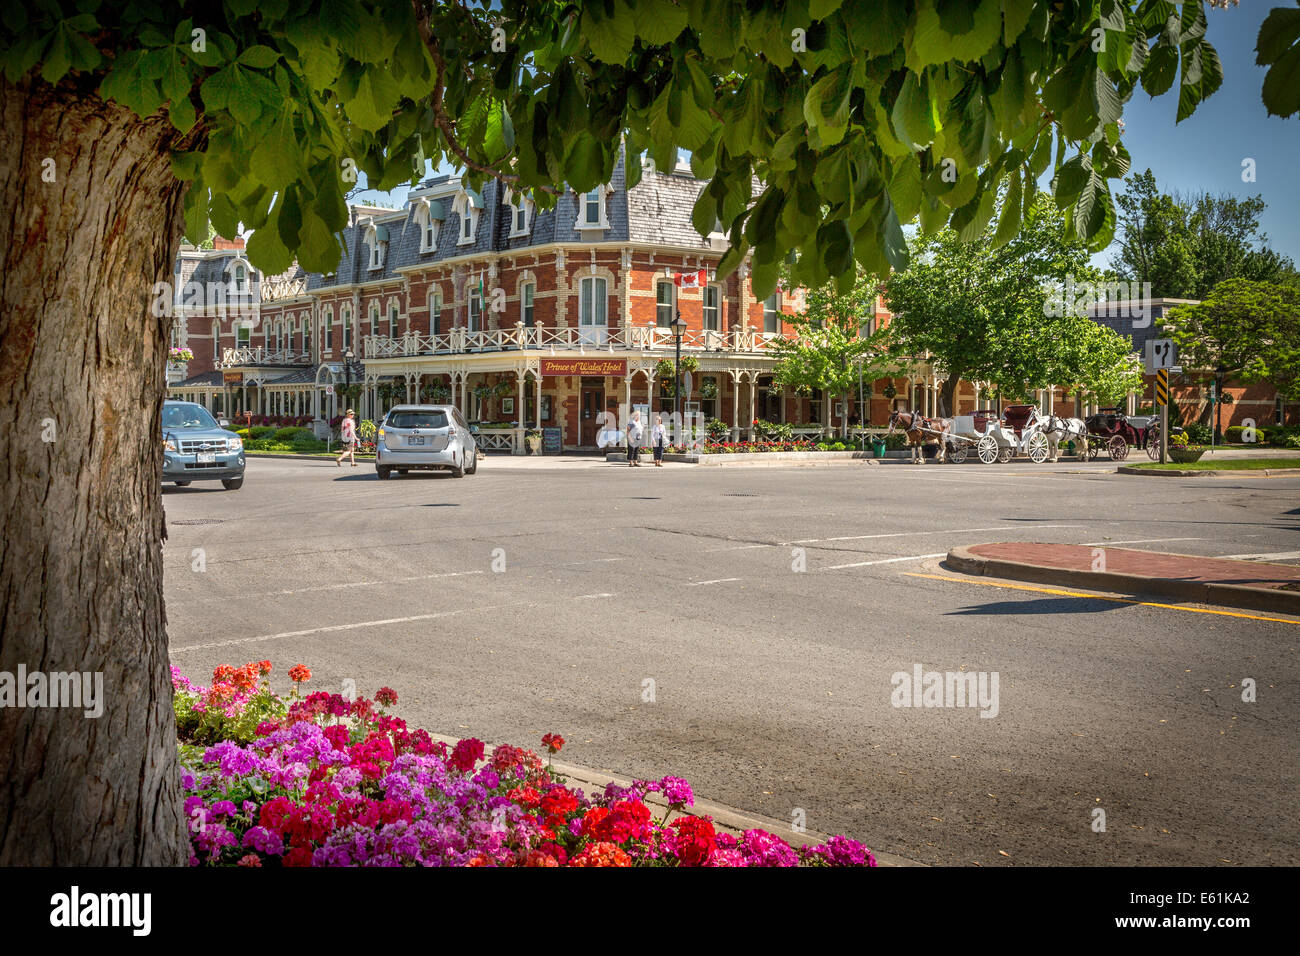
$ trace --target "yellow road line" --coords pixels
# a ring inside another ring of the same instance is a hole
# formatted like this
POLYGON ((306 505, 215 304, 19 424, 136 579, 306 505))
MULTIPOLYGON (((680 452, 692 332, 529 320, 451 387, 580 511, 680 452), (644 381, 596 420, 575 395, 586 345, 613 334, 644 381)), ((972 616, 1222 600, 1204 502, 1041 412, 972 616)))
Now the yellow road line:
POLYGON ((1169 609, 1193 613, 1198 613, 1300 625, 1300 621, 1288 618, 1280 618, 1205 608, 1193 608, 1185 606, 1110 597, 1074 591, 1020 584, 1016 584, 914 572, 900 572, 906 575, 937 580, 1035 592, 1053 595, 1083 598, 1116 603, 1169 609))

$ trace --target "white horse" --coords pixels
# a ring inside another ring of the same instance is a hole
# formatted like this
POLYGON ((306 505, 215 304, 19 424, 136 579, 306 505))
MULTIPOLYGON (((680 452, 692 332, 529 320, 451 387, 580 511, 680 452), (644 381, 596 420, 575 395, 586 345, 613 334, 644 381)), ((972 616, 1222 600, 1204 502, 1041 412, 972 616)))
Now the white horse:
POLYGON ((1087 458, 1087 430, 1085 422, 1077 418, 1063 418, 1052 415, 1047 417, 1042 429, 1042 432, 1048 440, 1050 462, 1057 462, 1059 458, 1059 444, 1064 441, 1075 441, 1078 456, 1082 459, 1087 458))

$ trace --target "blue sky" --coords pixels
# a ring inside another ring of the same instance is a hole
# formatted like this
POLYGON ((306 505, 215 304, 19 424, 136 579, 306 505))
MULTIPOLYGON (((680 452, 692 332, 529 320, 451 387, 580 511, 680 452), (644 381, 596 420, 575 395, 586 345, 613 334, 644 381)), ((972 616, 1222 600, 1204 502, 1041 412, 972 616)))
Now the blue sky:
MULTIPOLYGON (((1222 87, 1183 122, 1176 125, 1177 84, 1164 96, 1153 99, 1138 89, 1124 109, 1124 141, 1131 155, 1134 172, 1151 168, 1161 191, 1226 193, 1241 198, 1259 194, 1268 205, 1260 221, 1271 247, 1300 263, 1300 190, 1297 186, 1297 163, 1300 158, 1300 118, 1282 119, 1268 116, 1259 96, 1267 68, 1255 65, 1254 46, 1259 29, 1269 9, 1283 4, 1283 0, 1242 0, 1241 5, 1224 10, 1210 9, 1207 37, 1219 53, 1225 76, 1222 87), (1247 158, 1255 159, 1255 183, 1242 182, 1242 161, 1247 158)), ((1109 252, 1094 258, 1099 266, 1109 261, 1109 252)))
MULTIPOLYGON (((1255 64, 1254 44, 1267 10, 1286 0, 1242 0, 1241 5, 1224 10, 1210 9, 1208 37, 1220 54, 1225 76, 1222 87, 1181 124, 1176 124, 1177 84, 1164 96, 1152 99, 1139 88, 1125 107, 1124 141, 1131 154, 1134 172, 1151 168, 1162 191, 1226 193, 1242 198, 1259 194, 1268 205, 1260 223, 1271 247, 1300 263, 1300 188, 1296 187, 1300 157, 1300 116, 1285 120, 1268 116, 1259 97, 1266 69, 1255 64), (1242 161, 1247 158, 1255 160, 1255 183, 1242 182, 1242 161)), ((387 194, 365 190, 355 201, 378 201, 385 205, 400 206, 406 197, 406 186, 387 194)), ((1094 256, 1095 265, 1108 265, 1113 248, 1094 256)), ((1046 190, 1051 177, 1050 170, 1041 183, 1046 190)))

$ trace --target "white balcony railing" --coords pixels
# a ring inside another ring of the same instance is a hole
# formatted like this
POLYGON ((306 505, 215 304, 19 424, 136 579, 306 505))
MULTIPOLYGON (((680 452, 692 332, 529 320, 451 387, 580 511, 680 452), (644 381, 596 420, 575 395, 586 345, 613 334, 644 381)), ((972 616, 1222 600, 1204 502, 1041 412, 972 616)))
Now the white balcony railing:
MULTIPOLYGON (((559 327, 528 327, 518 324, 511 328, 483 331, 454 328, 443 334, 427 335, 412 332, 395 338, 376 334, 363 338, 363 358, 376 359, 445 353, 454 354, 528 349, 555 352, 595 353, 634 350, 641 351, 672 350, 674 341, 671 329, 657 326, 627 326, 611 329, 604 326, 559 327)), ((691 351, 758 352, 766 348, 768 336, 751 329, 737 331, 688 331, 683 335, 682 348, 691 351)))
POLYGON ((258 347, 223 348, 220 366, 225 367, 235 367, 257 365, 283 365, 310 364, 312 360, 311 353, 299 350, 258 347))

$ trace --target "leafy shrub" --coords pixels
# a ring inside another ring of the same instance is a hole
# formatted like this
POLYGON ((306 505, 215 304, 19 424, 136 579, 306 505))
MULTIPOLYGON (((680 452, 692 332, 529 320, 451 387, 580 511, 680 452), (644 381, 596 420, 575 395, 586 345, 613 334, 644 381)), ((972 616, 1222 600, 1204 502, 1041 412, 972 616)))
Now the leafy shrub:
POLYGON ((895 432, 885 436, 886 450, 903 450, 906 446, 906 437, 904 433, 895 432))
POLYGON ((248 430, 248 437, 254 440, 269 438, 273 436, 277 430, 275 427, 266 425, 251 426, 248 430))
POLYGON ((720 443, 726 441, 730 435, 730 426, 719 419, 715 418, 711 418, 706 423, 705 428, 708 441, 716 443, 720 443))
POLYGON ((314 436, 310 430, 305 428, 293 426, 278 428, 271 437, 278 442, 293 442, 302 438, 314 439, 314 436))
POLYGON ((1184 431, 1191 442, 1207 444, 1210 443, 1213 436, 1213 429, 1209 426, 1198 423, 1190 423, 1184 426, 1184 431))
MULTIPOLYGON (((1224 429, 1224 436, 1226 441, 1236 443, 1245 443, 1243 435, 1245 428, 1239 425, 1234 425, 1224 429)), ((1262 444, 1266 442, 1273 431, 1274 430, 1256 427, 1253 438, 1255 444, 1262 444)))

